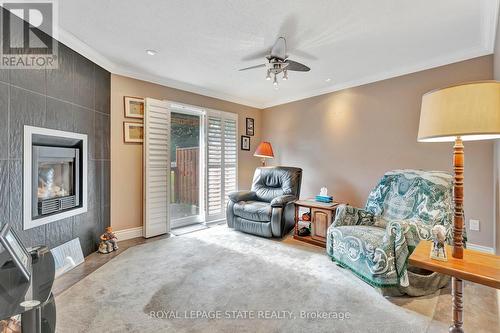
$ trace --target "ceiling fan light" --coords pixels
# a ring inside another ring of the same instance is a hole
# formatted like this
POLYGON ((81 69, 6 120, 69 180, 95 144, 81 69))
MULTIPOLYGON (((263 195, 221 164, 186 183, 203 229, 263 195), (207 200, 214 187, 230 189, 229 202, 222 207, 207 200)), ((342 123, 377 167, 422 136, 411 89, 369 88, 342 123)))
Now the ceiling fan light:
POLYGON ((271 80, 271 77, 270 72, 271 71, 267 70, 266 80, 269 80, 267 81, 271 80))
POLYGON ((278 85, 278 83, 276 73, 274 76, 273 84, 276 88, 278 85))
POLYGON ((289 79, 288 78, 287 70, 284 70, 283 73, 283 78, 281 78, 285 81, 289 79))

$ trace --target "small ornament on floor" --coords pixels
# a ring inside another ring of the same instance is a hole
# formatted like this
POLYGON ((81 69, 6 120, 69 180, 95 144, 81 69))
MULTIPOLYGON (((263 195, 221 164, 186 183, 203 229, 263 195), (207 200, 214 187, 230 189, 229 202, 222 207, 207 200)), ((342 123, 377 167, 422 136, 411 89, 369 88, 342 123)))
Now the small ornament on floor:
POLYGON ((100 237, 100 242, 98 250, 99 253, 107 254, 108 253, 118 250, 118 244, 117 242, 118 240, 116 236, 112 231, 112 227, 106 227, 105 229, 105 233, 103 233, 100 237))
POLYGON ((0 332, 3 333, 21 333, 21 327, 20 316, 16 316, 8 319, 2 320, 0 322, 0 332))

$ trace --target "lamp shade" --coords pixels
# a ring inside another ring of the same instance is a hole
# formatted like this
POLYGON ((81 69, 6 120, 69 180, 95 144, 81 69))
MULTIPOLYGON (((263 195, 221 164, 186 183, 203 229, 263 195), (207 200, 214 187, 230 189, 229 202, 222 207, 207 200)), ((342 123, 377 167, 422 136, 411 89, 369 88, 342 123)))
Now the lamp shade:
POLYGON ((270 142, 261 142, 257 148, 254 154, 254 156, 258 157, 269 158, 273 158, 274 156, 273 150, 270 142))
POLYGON ((454 141, 459 135, 464 141, 494 139, 500 138, 500 81, 480 81, 451 86, 426 93, 422 98, 422 102, 418 135, 418 141, 425 142, 443 142, 454 141))

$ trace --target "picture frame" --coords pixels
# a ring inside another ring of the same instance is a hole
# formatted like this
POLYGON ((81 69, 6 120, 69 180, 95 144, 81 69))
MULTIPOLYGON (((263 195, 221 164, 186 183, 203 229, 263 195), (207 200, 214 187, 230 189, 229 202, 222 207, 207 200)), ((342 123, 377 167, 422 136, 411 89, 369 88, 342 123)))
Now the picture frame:
POLYGON ((248 136, 241 136, 241 150, 249 151, 250 149, 250 137, 248 136))
POLYGON ((255 122, 253 118, 246 118, 246 135, 249 136, 254 136, 255 132, 255 122))
POLYGON ((31 277, 31 270, 32 260, 31 256, 15 232, 10 226, 7 222, 2 228, 0 232, 0 243, 4 248, 10 255, 15 265, 19 269, 26 280, 29 281, 31 277))
POLYGON ((125 117, 128 118, 144 119, 144 114, 145 102, 144 98, 128 96, 124 96, 124 103, 125 109, 124 107, 125 117))
POLYGON ((123 127, 124 143, 143 143, 144 141, 144 127, 143 123, 133 122, 123 122, 123 127))

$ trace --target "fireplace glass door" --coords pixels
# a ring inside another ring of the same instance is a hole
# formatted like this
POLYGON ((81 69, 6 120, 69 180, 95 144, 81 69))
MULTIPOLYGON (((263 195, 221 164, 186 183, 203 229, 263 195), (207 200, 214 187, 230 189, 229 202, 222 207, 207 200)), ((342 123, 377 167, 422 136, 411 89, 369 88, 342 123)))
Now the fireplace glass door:
POLYGON ((80 205, 80 168, 79 149, 75 148, 40 146, 34 145, 32 157, 33 161, 33 178, 32 182, 33 190, 33 200, 32 209, 34 218, 40 217, 76 207, 80 205))
POLYGON ((38 163, 38 201, 74 195, 74 187, 73 183, 74 177, 73 171, 74 167, 74 160, 44 161, 38 163))

